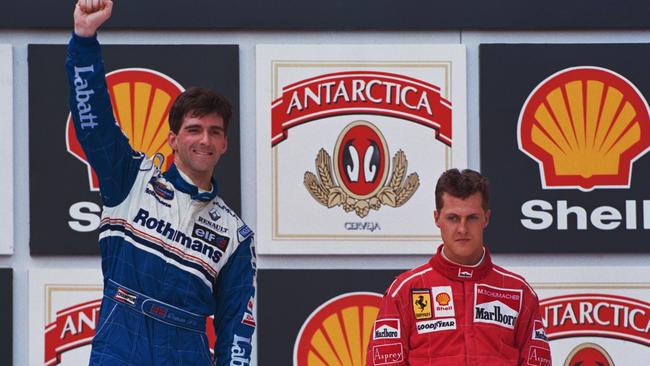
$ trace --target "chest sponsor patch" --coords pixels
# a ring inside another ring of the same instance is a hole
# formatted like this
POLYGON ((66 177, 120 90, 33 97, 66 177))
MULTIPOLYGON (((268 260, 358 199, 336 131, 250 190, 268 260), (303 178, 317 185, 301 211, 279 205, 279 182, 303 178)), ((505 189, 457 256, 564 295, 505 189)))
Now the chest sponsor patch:
POLYGON ((374 324, 374 328, 373 337, 374 340, 385 339, 400 339, 400 323, 399 319, 386 318, 384 319, 377 319, 374 324))
POLYGON ((455 314, 453 296, 451 286, 442 286, 438 287, 432 287, 432 293, 434 304, 434 312, 435 318, 455 317, 455 314))
POLYGON ((432 314, 431 295, 429 289, 411 289, 412 299, 412 303, 414 314, 416 319, 428 319, 432 318, 432 314))
POLYGON ((417 322, 416 327, 418 334, 424 334, 429 333, 456 329, 456 318, 446 318, 444 319, 437 319, 425 321, 417 322))
POLYGON ((547 336, 541 320, 535 320, 533 329, 532 338, 534 340, 538 340, 548 342, 549 340, 547 336))
POLYGON ((551 366, 551 361, 550 351, 549 349, 533 346, 532 346, 529 351, 527 362, 527 365, 534 366, 551 366))
POLYGON ((522 289, 508 289, 495 287, 483 284, 475 284, 474 312, 474 323, 485 323, 492 324, 510 329, 514 329, 521 308, 522 294, 522 289))
POLYGON ((404 361, 403 347, 401 343, 392 343, 390 344, 385 344, 373 346, 373 365, 384 365, 398 363, 404 361))
POLYGON ((192 236, 215 246, 222 251, 225 251, 227 247, 229 242, 229 238, 222 236, 211 230, 203 226, 196 224, 195 223, 192 232, 192 236))

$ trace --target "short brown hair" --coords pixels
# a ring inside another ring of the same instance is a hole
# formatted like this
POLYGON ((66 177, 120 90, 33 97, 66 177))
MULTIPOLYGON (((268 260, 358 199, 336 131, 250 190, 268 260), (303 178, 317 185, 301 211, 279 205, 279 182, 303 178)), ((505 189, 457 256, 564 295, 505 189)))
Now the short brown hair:
POLYGON ((461 199, 465 199, 477 192, 481 194, 482 198, 482 206, 485 211, 489 206, 489 182, 487 178, 478 172, 470 169, 459 170, 455 168, 446 171, 439 177, 435 190, 436 210, 439 211, 443 208, 443 201, 442 197, 445 192, 450 195, 461 199))
POLYGON ((200 118, 215 113, 219 115, 223 120, 224 133, 227 134, 228 127, 232 114, 232 104, 223 95, 211 90, 198 87, 191 87, 179 95, 171 106, 169 114, 169 121, 170 129, 174 134, 178 134, 184 119, 187 116, 200 118))

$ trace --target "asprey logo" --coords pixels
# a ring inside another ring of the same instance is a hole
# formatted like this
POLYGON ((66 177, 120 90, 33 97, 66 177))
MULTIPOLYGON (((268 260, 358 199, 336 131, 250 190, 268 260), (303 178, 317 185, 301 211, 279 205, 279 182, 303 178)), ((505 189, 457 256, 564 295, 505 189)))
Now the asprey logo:
POLYGON ((565 361, 564 366, 614 366, 614 363, 611 357, 604 348, 597 344, 593 343, 584 343, 577 346, 570 352, 565 361))
MULTIPOLYGON (((171 149, 166 142, 169 131, 168 118, 169 109, 175 98, 185 90, 180 84, 168 76, 154 70, 138 68, 129 68, 116 70, 106 74, 107 85, 113 108, 113 113, 122 130, 129 139, 133 149, 142 152, 151 157, 158 153, 164 155, 167 168, 171 164, 173 156, 171 149)), ((87 84, 86 78, 94 71, 92 65, 84 67, 77 67, 75 73, 75 82, 78 104, 83 102, 84 108, 80 109, 82 126, 93 127, 97 124, 96 117, 96 111, 92 111, 94 93, 92 89, 85 90, 82 86, 87 84)), ((71 114, 69 114, 66 127, 66 143, 67 151, 81 161, 87 166, 90 191, 99 191, 98 180, 87 159, 75 134, 71 114)))
POLYGON ((316 354, 321 365, 333 366, 342 364, 349 365, 365 365, 367 352, 371 329, 374 330, 374 323, 379 310, 382 297, 379 293, 365 292, 352 292, 337 296, 325 302, 312 312, 307 318, 300 329, 294 346, 293 361, 293 366, 306 366, 313 365, 312 359, 316 354), (335 340, 337 345, 333 348, 329 340, 335 340), (349 342, 339 341, 345 339, 351 340, 349 342))
POLYGON ((402 362, 404 359, 403 348, 401 343, 392 343, 390 344, 385 344, 373 346, 373 365, 385 365, 402 362))
POLYGON ((375 320, 373 338, 374 340, 383 339, 400 339, 400 320, 395 318, 387 318, 385 319, 379 319, 375 320))
POLYGON ((399 150, 393 158, 393 171, 386 185, 390 168, 388 146, 382 133, 376 126, 369 122, 360 120, 348 124, 339 135, 334 150, 334 180, 332 174, 332 160, 324 148, 320 150, 316 159, 316 169, 318 176, 310 172, 306 172, 304 176, 304 185, 316 201, 329 208, 341 205, 346 212, 354 210, 357 215, 362 218, 368 215, 370 209, 377 210, 383 205, 394 207, 400 207, 410 199, 419 186, 419 177, 417 173, 412 173, 406 177, 406 171, 408 162, 403 151, 399 150))
POLYGON ((635 342, 650 347, 650 305, 647 301, 620 296, 605 294, 574 294, 543 299, 540 303, 540 309, 549 340, 571 337, 586 337, 590 336, 607 337, 635 342))
POLYGON ((534 346, 530 347, 527 361, 527 365, 532 366, 551 366, 551 357, 549 348, 545 348, 534 346))
POLYGON ((518 123, 518 144, 520 150, 538 162, 543 187, 547 189, 560 188, 575 188, 585 191, 601 188, 629 188, 632 172, 632 164, 650 149, 650 116, 647 102, 637 88, 627 79, 613 71, 597 67, 583 66, 564 69, 550 76, 534 89, 522 107, 518 123))
POLYGON ((510 329, 514 329, 521 307, 522 289, 507 289, 495 287, 483 284, 475 284, 474 312, 474 322, 492 324, 510 329))

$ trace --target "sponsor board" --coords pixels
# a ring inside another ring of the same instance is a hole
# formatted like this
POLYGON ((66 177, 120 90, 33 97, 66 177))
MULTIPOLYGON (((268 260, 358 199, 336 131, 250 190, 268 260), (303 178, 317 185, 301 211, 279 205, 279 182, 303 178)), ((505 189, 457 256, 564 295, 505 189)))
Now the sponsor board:
POLYGON ((3 173, 0 179, 0 230, 3 234, 0 240, 0 255, 7 255, 13 253, 14 232, 13 169, 13 126, 14 122, 13 105, 13 69, 12 46, 7 44, 0 44, 0 127, 6 137, 0 145, 0 164, 3 168, 3 173))
POLYGON ((638 365, 650 358, 650 281, 650 269, 643 267, 626 267, 624 271, 619 267, 520 267, 511 269, 527 278, 535 290, 540 300, 540 313, 542 317, 543 331, 536 321, 530 337, 541 340, 546 337, 550 344, 553 364, 574 366, 581 361, 585 365, 591 364, 595 361, 609 360, 602 365, 638 365))
MULTIPOLYGON (((258 273, 257 352, 257 358, 268 364, 306 366, 315 364, 328 365, 365 365, 368 354, 368 344, 372 338, 391 341, 401 335, 400 321, 396 319, 376 319, 383 293, 400 271, 391 270, 289 270, 260 269, 258 273)), ((389 354, 388 350, 379 354, 389 354)), ((387 360, 394 359, 388 355, 387 360)))
MULTIPOLYGON (((92 340, 98 325, 103 286, 103 282, 100 270, 29 270, 29 366, 74 365, 87 365, 89 360, 92 340)), ((208 338, 212 354, 215 336, 211 318, 207 318, 206 321, 208 338)), ((118 297, 128 303, 134 296, 123 291, 118 297)))
POLYGON ((431 222, 430 216, 435 206, 433 189, 440 174, 451 167, 465 167, 467 163, 466 151, 465 49, 459 45, 408 46, 404 45, 369 46, 365 45, 261 45, 256 47, 257 63, 257 131, 258 187, 261 193, 258 198, 258 237, 260 254, 395 253, 432 253, 431 241, 440 240, 439 230, 431 222))
POLYGON ((538 252, 561 253, 598 252, 649 252, 646 240, 650 226, 650 201, 645 184, 650 178, 650 112, 647 99, 650 94, 650 79, 646 76, 644 59, 650 54, 650 44, 532 45, 492 45, 480 45, 481 91, 481 171, 490 178, 493 220, 485 232, 493 252, 538 252))
POLYGON ((0 268, 0 291, 3 295, 3 299, 0 303, 0 324, 3 324, 0 328, 0 364, 5 365, 12 365, 13 363, 13 316, 13 270, 10 268, 0 268))
MULTIPOLYGON (((75 136, 69 116, 65 75, 52 60, 65 60, 66 47, 61 45, 28 45, 29 86, 30 196, 30 252, 35 255, 79 255, 98 254, 97 239, 101 210, 97 180, 75 136)), ((240 205, 240 183, 238 105, 239 90, 238 71, 238 50, 236 46, 154 46, 144 45, 132 46, 110 45, 102 47, 104 56, 108 85, 113 104, 113 111, 123 131, 129 138, 133 147, 151 156, 158 153, 165 158, 163 170, 171 164, 171 151, 166 142, 168 128, 167 116, 170 103, 187 86, 201 86, 219 91, 233 102, 235 112, 228 132, 230 149, 219 162, 219 171, 228 171, 228 178, 223 174, 217 176, 220 196, 238 213, 240 205)), ((168 201, 173 198, 173 191, 158 181, 152 180, 146 191, 162 205, 169 205, 168 201)), ((215 245, 224 247, 228 244, 219 238, 219 228, 200 228, 195 233, 213 239, 215 245)))

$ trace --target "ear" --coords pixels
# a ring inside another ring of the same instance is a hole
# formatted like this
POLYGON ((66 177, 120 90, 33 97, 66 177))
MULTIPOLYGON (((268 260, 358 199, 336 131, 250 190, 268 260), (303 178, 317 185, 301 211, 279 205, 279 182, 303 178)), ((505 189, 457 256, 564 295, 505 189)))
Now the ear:
POLYGON ((485 222, 484 227, 485 229, 488 225, 491 213, 491 210, 489 209, 488 208, 485 212, 485 222))
POLYGON ((439 214, 437 210, 434 210, 433 217, 434 217, 434 221, 437 227, 440 227, 439 223, 438 219, 439 221, 439 214))
POLYGON ((221 152, 222 154, 226 152, 228 147, 228 139, 226 135, 223 141, 222 151, 221 152))
POLYGON ((177 150, 176 142, 177 136, 174 132, 170 131, 168 135, 167 141, 173 152, 175 153, 177 150))

